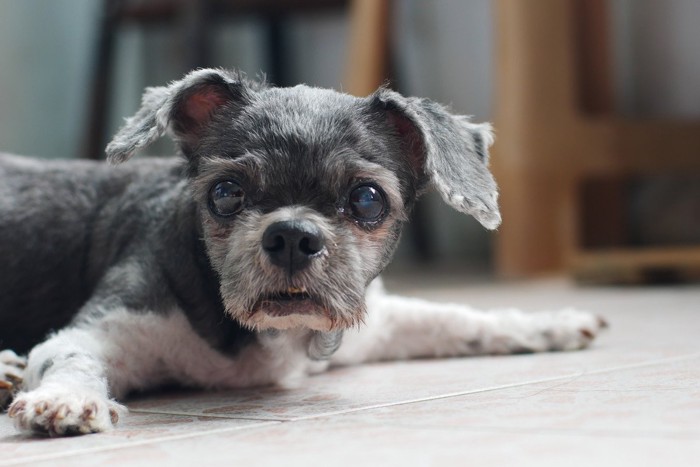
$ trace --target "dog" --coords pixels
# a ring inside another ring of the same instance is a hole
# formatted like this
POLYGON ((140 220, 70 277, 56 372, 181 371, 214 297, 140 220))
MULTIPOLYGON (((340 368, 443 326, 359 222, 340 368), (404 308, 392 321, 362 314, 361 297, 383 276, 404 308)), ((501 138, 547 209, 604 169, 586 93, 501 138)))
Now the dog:
POLYGON ((280 384, 339 365, 385 360, 580 349, 588 345, 605 325, 597 316, 574 310, 528 314, 515 310, 479 312, 460 305, 434 303, 385 294, 378 276, 390 260, 416 199, 432 186, 452 208, 475 217, 487 230, 500 225, 496 183, 488 168, 488 149, 494 140, 489 124, 475 124, 428 99, 408 98, 384 87, 364 98, 302 85, 281 89, 245 77, 241 72, 201 68, 168 85, 146 89, 140 110, 125 123, 106 149, 109 164, 86 161, 38 161, 11 155, 0 155, 0 345, 8 350, 0 352, 0 385, 7 401, 14 396, 8 412, 19 431, 57 436, 100 432, 111 429, 126 409, 118 402, 130 393, 173 383, 200 388, 233 388, 280 384), (180 158, 144 158, 120 165, 167 132, 179 147, 180 158))

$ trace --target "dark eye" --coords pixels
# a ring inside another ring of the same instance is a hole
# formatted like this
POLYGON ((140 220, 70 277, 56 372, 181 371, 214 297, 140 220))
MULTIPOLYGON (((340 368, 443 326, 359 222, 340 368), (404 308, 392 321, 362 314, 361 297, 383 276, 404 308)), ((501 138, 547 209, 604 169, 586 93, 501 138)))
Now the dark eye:
POLYGON ((372 185, 367 184, 358 186, 351 191, 349 198, 349 205, 350 211, 353 217, 359 220, 367 222, 376 221, 381 217, 385 210, 386 201, 383 193, 379 188, 372 185))
POLYGON ((210 189, 209 196, 209 205, 212 212, 219 216, 226 217, 234 215, 241 211, 244 205, 245 195, 243 190, 239 184, 234 181, 223 181, 216 184, 210 189))

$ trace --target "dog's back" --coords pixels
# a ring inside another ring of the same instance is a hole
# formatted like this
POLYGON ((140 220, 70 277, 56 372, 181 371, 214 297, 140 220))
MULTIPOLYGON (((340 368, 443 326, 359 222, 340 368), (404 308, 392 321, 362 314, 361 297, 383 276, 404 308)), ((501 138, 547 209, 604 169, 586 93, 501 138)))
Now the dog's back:
POLYGON ((65 326, 90 295, 101 273, 117 253, 115 246, 103 243, 101 234, 95 231, 99 221, 101 229, 120 229, 119 225, 109 225, 110 211, 124 209, 123 196, 130 186, 146 175, 163 178, 171 171, 152 169, 175 165, 175 161, 145 161, 126 170, 110 167, 103 163, 84 161, 40 161, 22 157, 0 154, 0 347, 26 351, 45 337, 47 333, 65 326), (103 261, 87 260, 98 257, 103 261))

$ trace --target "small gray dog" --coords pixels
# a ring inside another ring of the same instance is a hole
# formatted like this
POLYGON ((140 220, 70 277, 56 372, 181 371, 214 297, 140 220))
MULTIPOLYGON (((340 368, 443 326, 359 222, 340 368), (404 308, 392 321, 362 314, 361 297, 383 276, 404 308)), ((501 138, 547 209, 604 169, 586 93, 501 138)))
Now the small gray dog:
POLYGON ((385 295, 377 277, 391 258, 403 226, 418 196, 432 185, 453 208, 472 215, 490 230, 500 225, 496 185, 487 165, 492 135, 488 124, 473 124, 432 101, 405 97, 383 88, 365 99, 307 86, 273 88, 228 71, 203 68, 168 86, 146 89, 142 108, 127 122, 107 148, 108 160, 117 165, 169 131, 184 157, 165 160, 145 159, 117 167, 85 161, 40 161, 0 154, 0 345, 11 350, 0 351, 0 388, 15 397, 8 411, 19 430, 60 435, 100 432, 111 428, 125 409, 115 401, 132 392, 174 382, 195 387, 228 388, 280 383, 336 365, 395 359, 578 349, 587 346, 604 324, 593 315, 573 310, 528 314, 514 310, 487 313, 456 306, 385 295))

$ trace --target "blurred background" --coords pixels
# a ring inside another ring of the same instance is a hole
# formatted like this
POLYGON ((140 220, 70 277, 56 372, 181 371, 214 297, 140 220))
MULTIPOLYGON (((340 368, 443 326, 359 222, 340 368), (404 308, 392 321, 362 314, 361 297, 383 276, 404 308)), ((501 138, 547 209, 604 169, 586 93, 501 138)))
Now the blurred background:
MULTIPOLYGON (((700 2, 691 0, 200 0, 0 0, 0 151, 49 158, 100 158, 110 135, 138 108, 143 87, 167 83, 197 66, 236 67, 253 76, 263 73, 276 85, 310 84, 365 95, 387 79, 401 93, 426 97, 450 105, 456 113, 473 115, 475 121, 494 121, 497 135, 491 164, 499 182, 504 223, 496 234, 485 232, 475 221, 444 206, 435 195, 426 196, 418 207, 415 220, 404 236, 394 269, 429 267, 445 271, 468 271, 503 277, 527 277, 563 272, 583 282, 627 283, 697 280, 700 267, 700 35, 700 2)), ((157 155, 172 154, 172 143, 164 141, 147 152, 157 155)))

